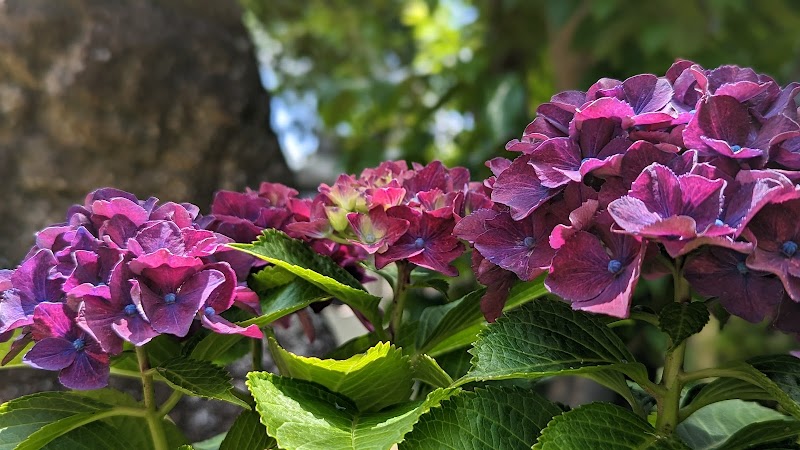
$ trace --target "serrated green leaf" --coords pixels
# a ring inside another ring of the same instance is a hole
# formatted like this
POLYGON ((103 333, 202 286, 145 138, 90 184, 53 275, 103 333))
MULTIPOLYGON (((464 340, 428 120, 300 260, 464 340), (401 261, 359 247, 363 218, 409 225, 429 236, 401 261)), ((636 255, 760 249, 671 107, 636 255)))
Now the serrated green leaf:
POLYGON ((609 403, 592 403, 567 412, 554 418, 542 432, 540 437, 533 449, 538 450, 567 450, 592 449, 615 450, 688 450, 686 446, 676 438, 660 436, 650 424, 630 411, 609 403))
MULTIPOLYGON (((428 349, 425 353, 435 357, 470 345, 476 341, 478 334, 488 325, 480 311, 479 301, 477 305, 473 305, 476 309, 471 312, 471 320, 464 323, 460 330, 453 330, 436 345, 427 345, 428 349)), ((505 312, 510 311, 526 303, 537 299, 547 294, 547 290, 544 286, 544 276, 528 282, 519 282, 512 288, 503 310, 505 312)), ((468 303, 462 306, 467 309, 468 303)))
POLYGON ((331 295, 318 288, 313 284, 301 279, 297 279, 285 285, 265 292, 261 300, 262 315, 243 321, 237 323, 243 327, 255 324, 259 326, 265 326, 287 315, 307 307, 313 303, 323 301, 329 300, 331 295))
POLYGON ((279 447, 288 450, 300 449, 309 450, 351 449, 356 450, 385 450, 402 441, 405 434, 409 432, 421 416, 457 391, 456 389, 439 389, 429 394, 425 400, 405 403, 376 413, 360 413, 354 403, 344 396, 333 392, 322 386, 308 381, 281 377, 264 372, 258 373, 253 372, 248 375, 247 384, 256 401, 256 408, 269 435, 275 438, 279 447))
POLYGON ((163 363, 156 368, 157 372, 175 389, 189 395, 226 401, 247 409, 251 408, 248 404, 231 393, 233 387, 230 376, 226 370, 209 362, 182 357, 178 357, 163 363))
POLYGON ((430 288, 434 289, 440 293, 446 298, 448 297, 449 287, 449 283, 443 279, 437 278, 431 278, 412 283, 411 287, 418 288, 430 288))
MULTIPOLYGON (((125 434, 120 434, 119 429, 101 421, 102 422, 94 422, 71 431, 50 442, 41 448, 43 450, 140 450, 152 448, 139 446, 137 442, 132 442, 126 438, 125 434)), ((139 434, 149 438, 149 434, 140 432, 139 434)))
POLYGON ((775 444, 789 441, 796 443, 798 436, 800 436, 800 422, 795 420, 787 420, 781 419, 756 423, 748 425, 738 431, 721 445, 718 450, 744 450, 756 448, 763 449, 767 448, 765 444, 775 444))
POLYGON ((277 448, 277 442, 267 434, 265 427, 261 424, 259 414, 253 410, 248 410, 241 413, 237 418, 233 424, 219 447, 219 450, 260 450, 277 448))
MULTIPOLYGON (((261 301, 262 315, 236 323, 243 327, 254 324, 260 327, 266 326, 278 319, 300 310, 316 302, 329 300, 331 296, 310 283, 300 279, 295 280, 283 286, 273 289, 261 294, 261 301)), ((204 338, 192 349, 191 358, 215 362, 223 358, 230 349, 242 341, 249 338, 239 335, 227 335, 212 333, 204 338)))
POLYGON ((278 266, 266 266, 261 270, 251 275, 248 281, 249 286, 256 292, 262 292, 288 284, 296 278, 296 276, 290 272, 278 266))
POLYGON ((281 348, 274 339, 270 338, 269 343, 274 358, 283 375, 293 378, 316 382, 337 393, 344 395, 354 402, 360 411, 376 411, 388 406, 406 401, 410 398, 413 385, 412 372, 408 356, 403 355, 401 350, 388 343, 380 343, 361 354, 355 355, 345 360, 336 360, 297 356, 281 348))
POLYGON ((453 379, 440 367, 436 360, 425 354, 421 354, 412 358, 412 366, 413 378, 420 380, 432 386, 444 388, 448 387, 453 384, 453 379))
MULTIPOLYGON (((113 406, 92 399, 67 392, 44 392, 18 398, 0 405, 0 450, 10 450, 21 444, 31 436, 41 429, 48 428, 44 433, 51 437, 47 440, 42 441, 41 446, 63 433, 51 434, 58 426, 47 428, 63 420, 68 420, 73 417, 88 414, 109 411, 113 406)), ((70 429, 64 429, 64 433, 71 430, 70 429)))
POLYGON ((358 310, 373 324, 382 324, 378 305, 380 298, 369 294, 352 275, 338 265, 330 258, 315 252, 303 242, 291 238, 279 231, 267 228, 254 244, 229 244, 232 247, 267 261, 313 284, 319 288, 358 310))
POLYGON ((727 365, 724 369, 727 377, 734 378, 750 383, 764 390, 765 394, 779 403, 784 410, 796 418, 800 420, 800 405, 798 401, 800 397, 800 361, 795 357, 788 355, 770 355, 751 359, 746 362, 737 362, 727 365))
POLYGON ((691 409, 696 410, 717 402, 733 399, 748 400, 770 400, 772 397, 762 388, 751 383, 751 382, 733 378, 719 378, 702 387, 690 404, 691 409))
POLYGON ((431 306, 425 309, 420 316, 416 345, 420 353, 424 353, 434 347, 446 338, 472 326, 483 322, 483 316, 480 309, 480 299, 486 289, 480 289, 466 295, 458 300, 442 305, 431 306))
POLYGON ((552 299, 542 299, 527 304, 501 318, 482 332, 470 352, 473 356, 471 370, 459 383, 478 380, 489 380, 517 378, 535 378, 560 374, 579 374, 610 369, 622 371, 637 380, 647 376, 644 367, 636 362, 621 340, 605 324, 598 316, 574 310, 564 302, 552 299))
POLYGON ((661 311, 659 317, 659 326, 671 339, 673 347, 677 346, 687 338, 701 331, 709 321, 710 315, 707 307, 702 302, 686 303, 678 303, 674 302, 666 305, 661 311))
POLYGON ((697 411, 677 426, 676 432, 685 443, 694 450, 715 450, 721 448, 722 444, 736 433, 751 424, 776 420, 783 421, 789 426, 792 422, 785 422, 791 418, 756 403, 735 399, 715 403, 707 406, 697 411))
POLYGON ((422 417, 400 446, 401 450, 428 450, 433 448, 459 450, 499 450, 530 449, 543 429, 553 417, 562 413, 561 409, 534 392, 526 389, 489 387, 485 389, 477 389, 473 392, 464 392, 442 402, 440 406, 422 417))

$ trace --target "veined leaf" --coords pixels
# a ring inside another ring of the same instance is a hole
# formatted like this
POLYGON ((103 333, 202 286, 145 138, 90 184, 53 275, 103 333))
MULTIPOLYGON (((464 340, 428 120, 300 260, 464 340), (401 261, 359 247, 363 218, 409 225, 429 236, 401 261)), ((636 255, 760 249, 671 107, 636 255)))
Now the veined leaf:
POLYGON ((256 408, 269 435, 275 438, 279 447, 289 450, 297 449, 310 450, 350 449, 355 450, 385 450, 400 442, 422 415, 455 393, 456 389, 439 389, 429 394, 425 400, 405 403, 374 413, 360 412, 351 400, 318 384, 306 381, 281 377, 264 372, 248 374, 247 384, 256 401, 256 408))
POLYGON ((453 384, 453 379, 439 365, 436 360, 425 354, 421 354, 412 358, 412 365, 413 377, 432 386, 444 388, 448 387, 453 384))
POLYGON ((623 372, 635 379, 646 378, 645 367, 636 362, 621 340, 605 324, 600 317, 585 312, 573 310, 569 305, 561 301, 550 299, 541 299, 527 304, 501 318, 482 332, 470 352, 473 356, 471 370, 459 383, 477 380, 520 378, 536 378, 559 374, 581 374, 594 371, 611 369, 623 372))
MULTIPOLYGON (((800 423, 774 410, 755 403, 735 399, 715 403, 707 406, 697 411, 677 426, 676 432, 686 444, 694 450, 714 450, 725 448, 724 444, 738 432, 748 426, 756 423, 780 421, 787 428, 800 432, 800 423)), ((742 441, 745 435, 741 434, 732 444, 742 441)), ((752 428, 745 432, 750 435, 752 428)), ((759 442, 752 442, 753 446, 759 442)), ((774 422, 769 427, 774 427, 774 422)))
POLYGON ((406 401, 410 398, 413 384, 411 367, 408 356, 403 355, 401 350, 388 343, 380 343, 361 354, 355 355, 345 360, 336 360, 297 356, 281 348, 274 339, 269 338, 270 348, 281 373, 292 378, 312 381, 321 385, 352 400, 360 411, 376 411, 388 406, 406 401))
POLYGON ((533 449, 537 450, 592 449, 615 450, 688 450, 687 446, 673 436, 669 437, 659 436, 650 424, 630 411, 609 403, 592 403, 567 412, 557 417, 543 430, 539 439, 533 449))
POLYGON ((232 386, 230 376, 226 370, 207 361, 196 360, 183 357, 178 357, 161 364, 156 369, 173 388, 190 395, 221 400, 235 404, 246 409, 251 408, 248 404, 231 393, 232 386))
POLYGON ((477 389, 473 392, 464 392, 442 402, 440 407, 423 416, 399 448, 403 450, 427 450, 433 448, 459 450, 503 450, 530 449, 538 437, 540 432, 550 421, 553 417, 562 413, 561 409, 534 392, 526 389, 489 387, 485 389, 477 389))
POLYGON ((268 435, 265 428, 260 422, 260 417, 257 412, 250 410, 246 410, 239 415, 233 424, 220 445, 218 450, 260 450, 278 448, 275 440, 268 435))
POLYGON ((677 346, 687 338, 701 331, 709 321, 710 315, 708 309, 705 304, 701 302, 687 303, 679 303, 673 302, 666 305, 661 311, 659 317, 659 327, 670 336, 673 347, 677 346))
POLYGON ((343 302, 359 310, 371 322, 377 326, 382 323, 378 306, 380 298, 369 294, 352 275, 338 265, 330 258, 317 253, 301 241, 293 239, 279 231, 267 228, 254 244, 228 244, 232 247, 267 261, 303 279, 334 296, 343 302))

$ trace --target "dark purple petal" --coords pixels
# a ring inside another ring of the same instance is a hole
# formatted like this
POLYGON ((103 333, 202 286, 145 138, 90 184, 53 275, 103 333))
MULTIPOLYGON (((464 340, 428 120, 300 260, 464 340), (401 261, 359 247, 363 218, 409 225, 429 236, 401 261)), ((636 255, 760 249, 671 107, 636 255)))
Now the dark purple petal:
POLYGON ((684 267, 684 275, 695 291, 704 296, 718 298, 723 306, 731 313, 751 322, 756 323, 768 317, 774 317, 783 295, 783 287, 779 279, 770 274, 749 269, 745 262, 747 255, 728 249, 716 247, 706 247, 688 260, 684 267))
POLYGON ((142 275, 148 279, 163 292, 174 292, 184 281, 187 278, 200 269, 203 265, 202 261, 198 258, 176 255, 171 254, 167 249, 160 249, 153 253, 140 256, 130 262, 129 266, 132 272, 138 275, 142 275))
POLYGON ((550 247, 549 236, 555 224, 553 217, 543 211, 537 211, 530 216, 518 222, 514 221, 508 214, 500 214, 485 223, 489 231, 480 235, 474 242, 474 246, 486 259, 499 266, 516 274, 522 280, 530 280, 542 273, 543 269, 548 268, 555 251, 550 247))
POLYGON ((529 163, 531 157, 520 157, 515 160, 510 167, 497 177, 491 196, 493 201, 510 207, 513 219, 518 220, 528 216, 537 208, 558 193, 559 189, 551 189, 543 185, 538 177, 534 168, 529 163))
POLYGON ((671 100, 673 92, 672 87, 668 80, 649 74, 643 74, 631 77, 627 79, 622 83, 625 99, 631 106, 636 114, 658 111, 662 109, 671 100))
POLYGON ((60 337, 50 337, 38 341, 34 345, 24 356, 23 361, 35 368, 47 370, 60 370, 69 366, 75 361, 77 352, 72 342, 60 337))
POLYGON ((545 283, 548 289, 553 293, 569 301, 574 302, 588 301, 600 295, 614 280, 615 274, 609 271, 608 267, 611 259, 599 238, 587 232, 582 231, 577 233, 558 250, 553 258, 551 268, 545 283))
POLYGON ((711 149, 703 138, 708 138, 718 141, 723 141, 731 146, 736 145, 743 147, 747 144, 747 139, 752 126, 751 118, 746 106, 731 96, 711 96, 700 103, 696 114, 683 132, 684 141, 687 147, 697 149, 711 149))
POLYGON ((61 384, 70 389, 85 390, 99 389, 108 385, 108 379, 110 372, 109 359, 108 355, 99 351, 99 349, 93 352, 88 344, 85 350, 77 353, 73 364, 61 370, 59 377, 61 384))

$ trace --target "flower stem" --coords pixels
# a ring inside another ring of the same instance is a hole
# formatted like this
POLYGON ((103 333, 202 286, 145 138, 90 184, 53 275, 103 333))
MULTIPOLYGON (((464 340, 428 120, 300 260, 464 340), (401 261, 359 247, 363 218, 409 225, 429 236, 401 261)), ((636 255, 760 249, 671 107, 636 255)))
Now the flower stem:
POLYGON ((251 349, 252 353, 252 371, 264 371, 263 358, 263 337, 258 339, 252 339, 252 345, 251 349))
POLYGON ((404 260, 396 261, 397 273, 396 285, 394 289, 393 306, 390 327, 394 343, 399 339, 400 329, 402 324, 402 320, 405 307, 406 295, 410 282, 410 275, 414 266, 409 262, 404 260))
MULTIPOLYGON (((656 430, 665 436, 672 433, 679 422, 679 416, 681 393, 684 383, 683 368, 686 346, 686 340, 675 346, 670 342, 671 348, 666 352, 662 378, 660 384, 664 390, 663 395, 657 397, 658 407, 658 414, 656 422, 656 430)), ((674 300, 678 303, 691 300, 689 286, 682 274, 682 259, 678 259, 675 263, 673 274, 674 292, 674 300)))
POLYGON ((146 411, 146 418, 153 442, 154 446, 154 450, 168 450, 168 445, 164 428, 162 416, 159 412, 155 399, 153 378, 148 357, 143 347, 137 345, 136 350, 141 376, 143 391, 143 398, 146 411))

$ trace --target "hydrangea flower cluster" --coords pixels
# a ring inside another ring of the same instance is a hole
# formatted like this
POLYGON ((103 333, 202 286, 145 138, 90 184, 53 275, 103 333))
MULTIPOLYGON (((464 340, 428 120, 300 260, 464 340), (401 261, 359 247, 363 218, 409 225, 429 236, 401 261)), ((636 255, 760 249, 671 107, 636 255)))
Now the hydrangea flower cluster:
POLYGON ((255 326, 239 327, 220 316, 237 301, 237 276, 226 258, 235 258, 239 253, 224 246, 230 239, 218 233, 200 228, 196 222, 200 210, 192 204, 160 203, 154 198, 142 200, 127 192, 106 188, 90 193, 82 206, 76 205, 69 209, 66 222, 46 228, 37 234, 35 245, 16 270, 0 273, 0 331, 7 340, 18 327, 23 331, 13 347, 19 352, 32 339, 35 343, 23 359, 36 368, 60 371, 59 378, 64 386, 76 389, 94 389, 106 386, 109 373, 109 357, 121 353, 125 341, 140 347, 162 333, 184 338, 197 323, 213 332, 261 338, 263 333, 255 326))
POLYGON ((717 298, 729 312, 755 322, 795 310, 800 299, 800 224, 800 193, 795 185, 800 177, 800 129, 796 97, 800 90, 798 83, 781 86, 771 78, 747 68, 726 65, 709 71, 689 61, 678 61, 661 77, 645 73, 623 80, 601 79, 586 91, 564 91, 538 107, 536 119, 526 127, 523 136, 508 143, 506 149, 520 154, 514 159, 497 158, 487 163, 494 175, 483 183, 491 192, 492 207, 477 210, 458 224, 454 233, 474 246, 473 265, 478 279, 489 287, 481 307, 491 321, 501 313, 509 289, 516 279, 529 280, 546 273, 546 287, 578 309, 627 318, 638 277, 657 277, 676 270, 688 280, 697 294, 717 298))
POLYGON ((451 263, 464 252, 464 246, 452 233, 455 224, 464 216, 474 210, 492 206, 480 183, 470 183, 468 170, 460 167, 449 169, 437 161, 425 166, 414 164, 410 170, 404 161, 390 161, 373 168, 364 170, 359 176, 341 175, 332 186, 321 185, 318 194, 309 205, 308 221, 291 223, 287 227, 289 233, 317 239, 324 239, 356 246, 374 257, 376 267, 380 269, 393 262, 406 261, 451 276, 459 274, 451 263))

